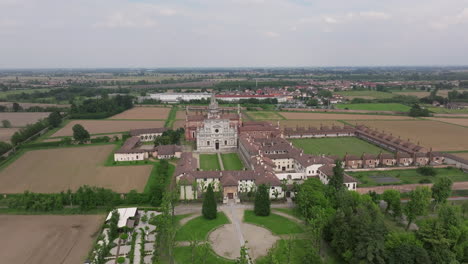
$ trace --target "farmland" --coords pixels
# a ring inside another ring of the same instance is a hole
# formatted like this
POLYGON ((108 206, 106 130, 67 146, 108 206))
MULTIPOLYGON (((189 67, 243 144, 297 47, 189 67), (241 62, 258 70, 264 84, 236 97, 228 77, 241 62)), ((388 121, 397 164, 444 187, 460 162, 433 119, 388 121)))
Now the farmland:
POLYGON ((2 263, 33 263, 38 264, 59 263, 68 264, 83 263, 92 245, 94 237, 99 229, 99 227, 103 220, 103 216, 93 215, 74 215, 70 216, 46 215, 0 215, 0 233, 4 237, 0 241, 0 255, 2 259, 2 263))
POLYGON ((73 134, 72 127, 76 124, 81 124, 91 134, 101 134, 108 133, 125 132, 137 128, 149 128, 164 127, 164 121, 141 121, 119 120, 74 120, 69 122, 66 126, 58 131, 51 136, 53 137, 57 137, 72 136, 73 134))
POLYGON ((177 111, 176 115, 176 119, 179 120, 185 120, 186 118, 186 112, 184 111, 177 111))
POLYGON ((218 158, 216 154, 200 154, 200 169, 206 171, 220 170, 221 169, 218 158))
POLYGON ((108 188, 120 193, 126 193, 133 189, 142 192, 152 169, 152 165, 104 167, 104 163, 114 148, 114 145, 102 145, 100 146, 72 147, 51 149, 35 150, 26 152, 13 163, 3 168, 0 172, 0 193, 22 193, 27 190, 34 192, 45 193, 53 193, 68 190, 66 189, 76 190, 83 185, 87 185, 108 188))
MULTIPOLYGON (((35 103, 24 103, 22 102, 18 104, 24 109, 26 109, 37 106, 38 107, 57 107, 61 108, 66 107, 70 107, 70 104, 53 104, 35 103)), ((0 102, 0 105, 6 106, 11 109, 13 104, 13 102, 0 102)))
POLYGON ((468 160, 468 152, 464 152, 466 153, 456 153, 455 155, 468 160))
POLYGON ((301 139, 290 139, 294 146, 304 150, 305 153, 309 154, 320 155, 318 154, 335 155, 341 157, 343 157, 346 153, 359 156, 364 153, 373 154, 377 154, 381 152, 388 152, 376 146, 371 144, 360 139, 353 137, 340 137, 336 138, 323 138, 301 139))
POLYGON ((359 123, 381 131, 383 130, 387 133, 391 133, 394 135, 399 136, 404 140, 409 139, 410 141, 415 143, 420 142, 421 145, 428 148, 432 148, 436 151, 455 151, 468 150, 468 140, 460 140, 468 135, 468 128, 435 121, 423 120, 415 120, 413 121, 360 121, 359 123))
POLYGON ((166 107, 167 108, 159 107, 135 107, 118 114, 111 117, 109 118, 112 119, 140 119, 145 120, 143 119, 150 120, 150 119, 157 120, 163 120, 167 119, 169 113, 171 109, 172 108, 166 107))
POLYGON ((276 112, 271 111, 250 111, 252 112, 247 112, 246 114, 255 120, 279 120, 284 119, 283 117, 276 112))
POLYGON ((40 119, 46 118, 51 113, 45 112, 4 112, 0 113, 0 121, 3 120, 9 120, 10 122, 12 127, 23 127, 27 125, 28 124, 32 124, 36 122, 40 119))
POLYGON ((225 170, 242 170, 244 167, 237 153, 229 153, 227 154, 221 154, 223 165, 225 170))
MULTIPOLYGON (((281 128, 285 128, 286 127, 291 128, 304 127, 308 128, 309 126, 318 128, 322 126, 329 126, 329 127, 334 125, 343 126, 343 123, 333 120, 280 120, 279 123, 281 128)), ((271 121, 272 125, 277 126, 278 122, 276 121, 271 121)))
POLYGON ((379 115, 355 114, 345 114, 323 113, 309 113, 287 112, 281 112, 280 114, 289 120, 297 119, 306 120, 316 119, 319 120, 385 120, 412 119, 411 117, 403 116, 379 115))
POLYGON ((409 92, 394 92, 394 94, 401 95, 410 96, 414 96, 420 98, 426 97, 430 95, 430 92, 422 91, 411 91, 409 92))
POLYGON ((363 104, 338 104, 336 105, 338 109, 360 110, 379 111, 389 111, 404 112, 408 112, 410 109, 410 107, 406 105, 395 103, 365 103, 363 104))
POLYGON ((442 122, 449 123, 457 125, 464 126, 468 127, 468 118, 427 118, 434 121, 438 121, 442 122))
POLYGON ((342 91, 336 93, 344 96, 349 99, 357 98, 374 99, 379 99, 390 98, 394 96, 392 93, 383 92, 377 91, 342 91))
POLYGON ((0 141, 9 142, 11 138, 11 136, 20 128, 0 128, 0 141))

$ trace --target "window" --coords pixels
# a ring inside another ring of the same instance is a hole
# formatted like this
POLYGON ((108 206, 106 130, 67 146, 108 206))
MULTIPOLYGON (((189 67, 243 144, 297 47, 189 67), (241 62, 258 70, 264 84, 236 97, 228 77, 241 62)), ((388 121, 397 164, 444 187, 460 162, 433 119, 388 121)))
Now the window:
POLYGON ((224 144, 227 145, 227 140, 226 141, 225 139, 224 144))
POLYGON ((210 145, 210 141, 207 141, 207 145, 209 146, 210 145))
POLYGON ((215 133, 219 133, 219 129, 215 129, 215 133))

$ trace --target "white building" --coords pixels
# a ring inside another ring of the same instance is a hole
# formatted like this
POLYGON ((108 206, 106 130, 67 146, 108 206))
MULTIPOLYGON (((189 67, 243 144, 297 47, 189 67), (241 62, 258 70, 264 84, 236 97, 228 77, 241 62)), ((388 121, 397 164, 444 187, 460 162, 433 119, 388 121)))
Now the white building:
POLYGON ((195 100, 208 99, 211 97, 211 93, 153 93, 148 95, 146 98, 155 100, 159 100, 163 102, 172 103, 178 103, 176 102, 195 100))
POLYGON ((133 138, 135 136, 140 138, 140 141, 145 142, 155 141, 156 137, 161 136, 163 133, 164 132, 168 130, 167 128, 148 128, 144 129, 136 129, 130 130, 130 134, 133 138))

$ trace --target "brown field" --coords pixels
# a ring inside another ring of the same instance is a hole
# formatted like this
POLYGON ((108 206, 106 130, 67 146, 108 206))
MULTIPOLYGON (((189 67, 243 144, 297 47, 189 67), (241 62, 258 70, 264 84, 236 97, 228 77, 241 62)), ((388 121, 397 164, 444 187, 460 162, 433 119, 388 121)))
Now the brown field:
POLYGON ((184 128, 185 126, 185 120, 177 120, 174 122, 173 129, 181 128, 184 128))
POLYGON ((87 185, 108 188, 120 193, 126 193, 133 189, 142 192, 152 169, 152 165, 134 166, 122 166, 104 167, 103 164, 114 148, 114 145, 102 145, 101 146, 75 147, 38 150, 28 151, 12 164, 0 171, 0 193, 22 193, 27 190, 40 193, 57 193, 68 189, 75 190, 83 185, 87 185))
POLYGON ((10 142, 11 137, 15 132, 19 130, 19 128, 0 128, 0 141, 9 142, 10 142))
POLYGON ((433 121, 413 120, 415 121, 362 121, 358 124, 363 124, 379 130, 383 130, 387 133, 393 133, 394 136, 399 136, 405 140, 409 139, 414 143, 420 142, 421 145, 428 148, 432 147, 435 151, 453 151, 468 150, 468 140, 463 140, 468 134, 468 128, 464 128, 459 126, 433 121))
POLYGON ((3 237, 0 241, 0 254, 2 263, 27 263, 42 264, 57 263, 68 264, 83 263, 86 258, 88 252, 92 246, 93 240, 96 236, 104 217, 97 215, 71 215, 67 216, 57 215, 0 215, 0 233, 3 237))
POLYGON ((163 127, 165 122, 163 121, 147 121, 113 120, 74 120, 70 122, 64 127, 55 133, 50 137, 72 136, 73 134, 72 127, 76 124, 80 124, 91 134, 113 133, 130 131, 128 130, 139 128, 152 128, 163 127))
POLYGON ((466 153, 452 153, 455 155, 468 160, 468 152, 466 153))
POLYGON ((13 128, 14 127, 23 127, 27 125, 28 124, 32 124, 36 122, 40 119, 46 118, 51 113, 45 112, 4 112, 0 113, 0 121, 3 120, 9 120, 13 128))
POLYGON ((444 122, 468 127, 468 118, 427 118, 436 121, 444 122))
POLYGON ((110 117, 110 119, 148 119, 163 120, 167 119, 169 113, 171 109, 172 108, 152 107, 135 107, 133 108, 125 111, 119 114, 110 117))
MULTIPOLYGON (((281 128, 289 127, 290 128, 303 127, 307 127, 306 128, 310 126, 319 128, 322 125, 326 126, 330 126, 334 125, 343 126, 344 124, 340 122, 331 120, 304 120, 300 121, 296 120, 280 120, 279 123, 281 128)), ((274 121, 269 122, 271 123, 275 126, 277 126, 278 122, 274 121)))
MULTIPOLYGON (((70 104, 52 104, 34 103, 26 103, 20 102, 19 104, 23 109, 27 109, 34 106, 45 107, 58 107, 62 108, 66 107, 70 107, 70 104)), ((13 102, 0 102, 0 105, 2 105, 12 108, 13 102)))
POLYGON ((176 119, 179 120, 185 120, 186 118, 186 112, 184 111, 177 111, 176 115, 176 119))
POLYGON ((298 119, 305 120, 315 120, 313 119, 322 120, 393 120, 412 119, 411 117, 403 116, 378 115, 351 114, 344 114, 322 113, 305 113, 283 112, 277 112, 281 115, 290 120, 298 119))
POLYGON ((395 94, 402 95, 411 96, 415 96, 419 98, 421 98, 426 97, 430 95, 430 92, 422 91, 415 91, 411 92, 394 92, 395 94))

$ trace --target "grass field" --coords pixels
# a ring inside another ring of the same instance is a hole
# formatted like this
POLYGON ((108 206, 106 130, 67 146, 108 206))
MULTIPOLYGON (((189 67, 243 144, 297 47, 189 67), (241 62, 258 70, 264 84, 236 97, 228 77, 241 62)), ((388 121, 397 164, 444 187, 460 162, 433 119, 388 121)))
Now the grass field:
POLYGON ((225 170, 242 170, 244 167, 237 153, 230 153, 226 154, 221 154, 222 160, 224 167, 225 170))
POLYGON ((337 93, 350 99, 355 98, 378 99, 391 98, 395 95, 394 94, 385 92, 373 91, 340 91, 342 92, 337 92, 337 93))
POLYGON ((111 117, 108 119, 133 119, 152 120, 150 119, 157 120, 165 120, 168 116, 169 113, 171 109, 170 107, 134 107, 130 109, 118 114, 111 117))
POLYGON ((28 94, 36 92, 47 92, 51 89, 47 88, 40 88, 36 89, 23 89, 19 90, 3 91, 0 94, 0 98, 5 98, 9 95, 16 94, 20 94, 24 93, 28 94))
POLYGON ((428 109, 430 111, 437 114, 468 114, 468 109, 447 109, 442 107, 438 107, 426 106, 428 109))
POLYGON ((404 112, 408 112, 410 109, 410 107, 406 105, 395 103, 366 103, 364 104, 338 104, 335 106, 339 109, 359 110, 380 111, 389 111, 404 112))
POLYGON ((70 216, 48 215, 0 215, 0 233, 4 237, 0 241, 0 254, 2 263, 25 263, 44 264, 61 262, 65 264, 84 263, 88 252, 92 246, 93 240, 97 235, 104 216, 100 215, 74 215, 70 216))
POLYGON ((363 124, 380 131, 384 130, 387 133, 391 133, 395 136, 399 136, 404 140, 410 139, 416 145, 419 141, 422 146, 428 149, 432 147, 436 151, 457 151, 468 150, 468 140, 463 140, 468 134, 468 128, 459 126, 435 121, 423 120, 415 120, 413 121, 359 121, 358 124, 363 124))
POLYGON ((255 120, 281 120, 285 118, 283 117, 276 112, 274 111, 250 111, 246 113, 246 114, 255 120))
MULTIPOLYGON (((174 250, 174 255, 175 259, 178 264, 193 264, 191 257, 192 252, 190 247, 176 247, 174 250)), ((207 264, 231 264, 235 263, 234 261, 225 259, 217 256, 211 250, 207 255, 205 260, 207 264)))
POLYGON ((0 169, 0 193, 22 193, 27 190, 34 192, 45 193, 57 193, 68 189, 76 190, 83 185, 87 185, 108 188, 120 193, 126 193, 133 189, 140 192, 144 189, 153 166, 149 165, 131 166, 119 166, 105 167, 104 164, 115 147, 112 143, 107 145, 70 147, 49 149, 32 150, 26 152, 11 163, 0 169))
POLYGON ((454 168, 436 168, 437 176, 425 176, 420 174, 414 169, 403 170, 381 171, 352 172, 348 172, 348 174, 358 179, 360 183, 358 187, 368 187, 387 184, 389 185, 398 184, 411 184, 418 183, 423 179, 432 181, 433 183, 438 177, 447 176, 455 182, 458 181, 468 181, 468 174, 458 169, 454 168), (394 181, 390 182, 383 183, 379 183, 379 178, 386 178, 394 178, 394 181))
MULTIPOLYGON (((291 252, 288 254, 288 245, 288 241, 283 239, 278 241, 270 253, 279 263, 302 264, 306 255, 306 250, 308 242, 307 240, 294 239, 289 243, 292 243, 291 252), (288 256, 289 254, 290 258, 288 263, 288 256)), ((258 260, 254 263, 259 264, 270 264, 267 256, 256 259, 258 260)))
POLYGON ((220 170, 221 169, 218 158, 216 154, 200 154, 200 169, 206 171, 220 170))
POLYGON ((280 114, 289 120, 348 120, 395 120, 410 119, 414 118, 407 116, 385 115, 381 115, 373 114, 375 115, 365 114, 351 114, 345 113, 341 114, 331 113, 316 113, 294 112, 280 112, 280 114))
MULTIPOLYGON (((332 120, 282 120, 278 123, 283 130, 285 127, 297 129, 295 128, 299 127, 306 127, 304 128, 313 127, 319 128, 323 125, 324 126, 329 126, 329 127, 334 125, 343 126, 343 123, 338 121, 332 120)), ((271 124, 276 127, 278 125, 277 121, 270 121, 271 124)))
POLYGON ((163 127, 165 122, 163 121, 142 121, 120 120, 73 120, 64 127, 55 133, 50 137, 57 137, 72 136, 73 134, 72 127, 76 124, 80 124, 91 134, 102 134, 107 133, 126 132, 132 129, 139 128, 154 128, 163 127))
POLYGON ((216 219, 210 220, 205 219, 203 216, 200 216, 190 220, 177 231, 176 236, 176 241, 188 241, 191 239, 203 240, 207 239, 207 236, 210 231, 222 225, 230 223, 225 214, 219 211, 216 219))
POLYGON ((383 149, 377 146, 362 140, 355 137, 339 137, 335 138, 322 138, 300 139, 290 139, 294 146, 303 149, 305 153, 310 154, 318 155, 319 154, 343 156, 347 153, 360 156, 364 153, 373 154, 377 154, 381 152, 388 152, 383 149))
POLYGON ((302 233, 303 231, 302 227, 297 223, 286 218, 282 216, 272 213, 268 216, 264 217, 265 216, 256 216, 252 210, 245 210, 243 222, 250 223, 261 226, 270 230, 274 234, 278 235, 302 233))

